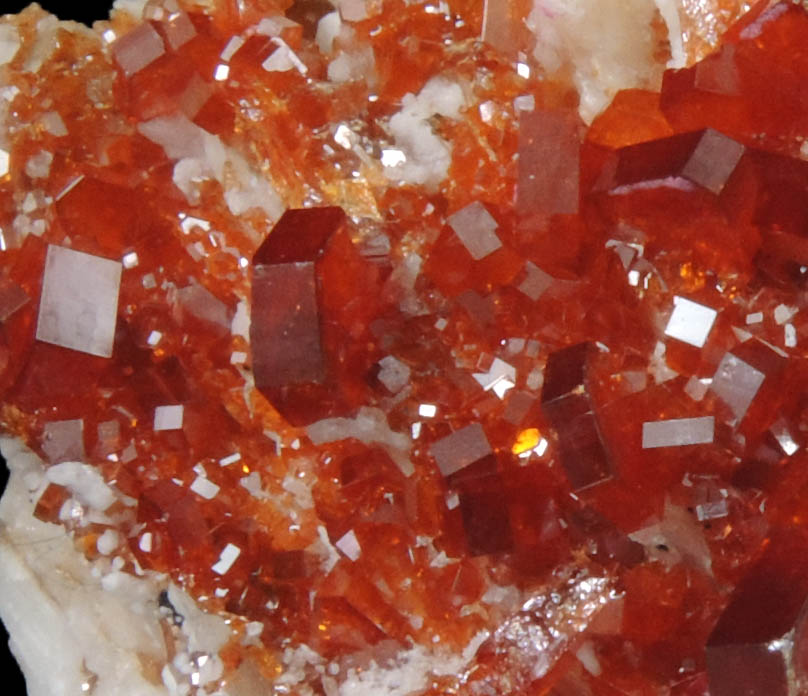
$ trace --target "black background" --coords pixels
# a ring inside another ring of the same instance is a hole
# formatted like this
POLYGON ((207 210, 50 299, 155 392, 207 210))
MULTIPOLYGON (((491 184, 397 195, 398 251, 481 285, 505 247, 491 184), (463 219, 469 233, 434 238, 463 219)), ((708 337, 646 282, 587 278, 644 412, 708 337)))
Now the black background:
MULTIPOLYGON (((94 21, 108 18, 112 0, 101 1, 95 0, 72 0, 68 2, 60 2, 56 0, 39 0, 39 4, 46 10, 56 15, 61 19, 81 21, 89 25, 94 21)), ((5 14, 19 12, 31 3, 27 1, 0 0, 0 13, 5 14)))
MULTIPOLYGON (((72 0, 72 2, 60 2, 53 0, 39 0, 40 5, 46 10, 55 14, 62 20, 75 20, 90 25, 97 20, 108 18, 111 5, 111 0, 100 2, 96 0, 72 0)), ((6 696, 24 696, 26 692, 23 678, 7 648, 8 634, 0 623, 0 658, 2 662, 0 669, 0 691, 6 696)), ((0 14, 18 13, 27 6, 30 2, 11 2, 7 0, 0 0, 0 14)), ((4 459, 0 458, 0 486, 4 491, 8 477, 4 459)))

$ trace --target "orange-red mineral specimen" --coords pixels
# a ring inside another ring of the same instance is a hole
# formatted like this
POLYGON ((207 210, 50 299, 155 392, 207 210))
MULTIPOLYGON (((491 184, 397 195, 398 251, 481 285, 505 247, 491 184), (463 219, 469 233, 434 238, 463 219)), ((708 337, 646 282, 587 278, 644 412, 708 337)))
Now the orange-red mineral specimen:
MULTIPOLYGON (((631 3, 649 10, 646 40, 656 65, 586 125, 575 88, 589 94, 572 49, 553 43, 550 29, 596 7, 588 2, 483 2, 153 0, 127 3, 93 31, 59 24, 35 6, 0 25, 0 428, 32 449, 45 463, 28 481, 37 519, 62 525, 108 589, 125 577, 167 588, 153 598, 166 636, 187 642, 139 662, 152 694, 206 694, 668 696, 794 696, 808 692, 808 152, 808 13, 797 3, 694 3, 631 3), (217 632, 190 628, 194 616, 216 621, 217 632)), ((87 685, 105 696, 108 675, 89 661, 87 685)))

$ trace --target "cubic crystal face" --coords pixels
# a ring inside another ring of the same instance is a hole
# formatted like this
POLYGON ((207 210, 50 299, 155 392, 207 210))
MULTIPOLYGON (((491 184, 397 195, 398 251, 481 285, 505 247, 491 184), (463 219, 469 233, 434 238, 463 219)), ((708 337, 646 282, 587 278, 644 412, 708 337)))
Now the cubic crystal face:
POLYGON ((113 53, 117 62, 128 76, 134 75, 166 53, 163 41, 158 33, 151 24, 145 23, 117 40, 113 46, 113 53))
POLYGON ((496 234, 497 223, 483 205, 479 202, 475 202, 449 216, 448 222, 464 245, 474 260, 481 260, 503 246, 496 234))
POLYGON ((481 425, 475 422, 434 443, 430 450, 444 476, 449 476, 482 459, 492 453, 492 448, 481 425))
POLYGON ((737 422, 743 419, 765 378, 764 374, 731 353, 727 353, 722 359, 713 378, 711 390, 729 406, 737 422))
POLYGON ((714 417, 708 416, 697 418, 674 419, 663 421, 649 422, 643 423, 642 446, 645 449, 664 447, 675 447, 711 443, 714 439, 714 417))
POLYGON ((737 165, 745 150, 743 145, 712 129, 707 129, 703 134, 690 157, 682 170, 682 175, 692 181, 702 186, 715 194, 719 194, 737 165))
POLYGON ((698 348, 703 348, 717 315, 717 311, 709 307, 694 302, 685 298, 676 296, 674 300, 674 308, 665 330, 666 335, 698 348))
POLYGON ((122 268, 121 263, 55 245, 49 245, 46 258, 42 292, 37 324, 36 339, 101 357, 111 357, 113 348, 118 305, 118 298, 122 268))
POLYGON ((702 131, 680 134, 624 148, 618 151, 615 172, 608 180, 607 186, 624 191, 641 186, 657 186, 665 182, 669 185, 674 185, 676 179, 689 181, 706 189, 716 195, 720 194, 745 152, 745 148, 742 144, 715 130, 709 128, 702 131))

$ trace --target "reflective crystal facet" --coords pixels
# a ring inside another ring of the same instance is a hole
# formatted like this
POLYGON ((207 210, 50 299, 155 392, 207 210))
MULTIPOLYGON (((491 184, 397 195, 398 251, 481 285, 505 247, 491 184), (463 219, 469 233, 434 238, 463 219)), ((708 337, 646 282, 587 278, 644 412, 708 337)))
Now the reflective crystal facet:
POLYGON ((250 336, 256 385, 290 422, 297 425, 312 423, 322 417, 347 414, 354 409, 357 393, 361 393, 362 369, 370 369, 370 365, 353 362, 347 349, 366 329, 368 317, 362 314, 365 298, 375 279, 374 271, 362 258, 350 239, 348 219, 340 208, 288 210, 253 257, 252 311, 250 336))
POLYGON ((613 476, 611 458, 605 446, 589 389, 588 367, 595 347, 586 342, 552 353, 548 359, 541 398, 543 411, 555 428, 559 441, 561 461, 573 489, 578 490, 601 483, 613 476))
POLYGON ((122 268, 121 263, 59 246, 49 245, 46 259, 36 335, 38 340, 103 357, 111 357, 118 310, 118 297, 122 268))

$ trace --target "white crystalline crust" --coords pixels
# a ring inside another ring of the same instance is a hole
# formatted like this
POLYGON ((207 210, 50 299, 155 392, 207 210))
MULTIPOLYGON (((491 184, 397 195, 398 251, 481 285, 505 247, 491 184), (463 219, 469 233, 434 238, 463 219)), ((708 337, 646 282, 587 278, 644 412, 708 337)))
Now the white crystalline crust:
POLYGON ((158 576, 147 575, 139 578, 121 574, 116 583, 93 571, 93 565, 75 550, 72 542, 63 528, 34 519, 30 485, 45 476, 41 460, 13 439, 2 438, 0 448, 11 470, 8 487, 0 502, 0 615, 11 636, 10 647, 25 674, 29 696, 73 696, 83 693, 82 685, 96 679, 94 692, 100 696, 168 696, 166 688, 150 683, 142 673, 138 653, 146 660, 165 661, 166 649, 160 624, 156 599, 160 590, 158 576))
MULTIPOLYGON (((201 677, 214 683, 222 674, 222 665, 217 653, 231 637, 231 628, 221 617, 202 611, 190 597, 160 574, 147 572, 137 576, 118 570, 115 561, 107 557, 91 563, 77 550, 63 527, 42 522, 33 516, 37 495, 48 481, 58 479, 102 507, 107 506, 110 489, 101 490, 97 481, 89 481, 81 463, 67 463, 46 469, 42 461, 16 439, 0 437, 0 450, 8 463, 11 478, 0 503, 0 616, 11 637, 9 644, 26 678, 28 696, 74 696, 90 692, 95 696, 173 696, 176 679, 167 661, 172 654, 187 652, 208 654, 201 677), (168 646, 158 602, 159 593, 165 591, 175 611, 183 617, 182 633, 168 646), (162 671, 164 684, 146 676, 162 671)), ((99 552, 113 552, 118 544, 118 534, 108 529, 99 539, 99 552)))
MULTIPOLYGON (((174 696, 184 692, 178 686, 182 675, 167 661, 169 653, 203 653, 211 656, 206 666, 212 686, 222 675, 222 665, 217 653, 231 637, 231 628, 221 617, 204 612, 188 595, 162 575, 152 573, 136 576, 115 570, 109 559, 91 564, 76 548, 64 528, 39 521, 33 515, 36 493, 49 477, 43 462, 16 439, 0 437, 0 448, 11 473, 8 487, 0 502, 0 617, 11 636, 9 645, 26 678, 28 696, 76 696, 89 692, 96 696, 174 696), (165 590, 170 604, 183 618, 181 639, 173 646, 166 645, 157 598, 165 590), (161 674, 162 683, 154 683, 144 675, 144 667, 161 674)), ((369 669, 338 674, 329 679, 328 687, 338 696, 402 696, 427 685, 431 674, 461 674, 488 633, 480 632, 461 654, 448 653, 438 645, 433 652, 419 646, 399 652, 392 667, 372 665, 369 669)), ((305 672, 297 657, 304 654, 306 663, 323 664, 324 660, 305 645, 290 653, 277 685, 296 685, 304 680, 305 672)), ((252 691, 229 691, 225 683, 215 696, 241 696, 252 691)))
POLYGON ((658 84, 663 66, 654 59, 658 38, 654 36, 652 24, 658 13, 666 28, 671 57, 667 67, 683 67, 686 61, 679 13, 681 0, 533 0, 533 7, 526 24, 536 37, 533 57, 551 74, 568 71, 581 97, 579 110, 584 121, 589 123, 604 109, 619 90, 637 87, 647 88, 658 84))
POLYGON ((435 133, 427 120, 436 115, 457 119, 465 102, 462 89, 458 84, 440 76, 429 80, 418 95, 406 94, 402 100, 402 109, 390 118, 388 127, 397 145, 407 157, 402 164, 385 168, 385 173, 390 179, 435 188, 447 175, 451 161, 451 147, 435 133))

